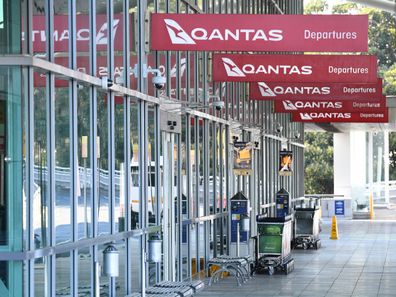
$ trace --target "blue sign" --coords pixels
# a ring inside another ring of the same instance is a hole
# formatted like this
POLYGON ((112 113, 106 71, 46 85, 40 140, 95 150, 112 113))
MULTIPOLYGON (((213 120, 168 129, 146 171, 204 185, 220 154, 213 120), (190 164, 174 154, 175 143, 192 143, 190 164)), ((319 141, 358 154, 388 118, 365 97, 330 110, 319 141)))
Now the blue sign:
POLYGON ((335 203, 335 215, 345 215, 345 209, 344 200, 336 200, 335 203))

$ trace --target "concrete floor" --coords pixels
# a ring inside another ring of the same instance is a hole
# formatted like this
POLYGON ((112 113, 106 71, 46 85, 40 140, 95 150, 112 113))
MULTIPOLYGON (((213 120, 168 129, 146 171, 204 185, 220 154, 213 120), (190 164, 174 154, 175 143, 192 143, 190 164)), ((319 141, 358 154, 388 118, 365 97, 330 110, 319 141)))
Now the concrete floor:
POLYGON ((348 296, 369 297, 378 296, 396 296, 396 221, 376 221, 338 220, 339 240, 329 240, 330 221, 324 221, 323 230, 321 234, 322 248, 318 250, 294 250, 295 268, 291 274, 287 275, 280 273, 272 276, 264 275, 257 275, 239 288, 234 278, 229 277, 221 280, 210 287, 206 286, 204 290, 195 296, 199 297, 203 296, 212 297, 250 296, 254 297, 269 296, 300 296, 309 297, 334 296, 339 297, 348 296))

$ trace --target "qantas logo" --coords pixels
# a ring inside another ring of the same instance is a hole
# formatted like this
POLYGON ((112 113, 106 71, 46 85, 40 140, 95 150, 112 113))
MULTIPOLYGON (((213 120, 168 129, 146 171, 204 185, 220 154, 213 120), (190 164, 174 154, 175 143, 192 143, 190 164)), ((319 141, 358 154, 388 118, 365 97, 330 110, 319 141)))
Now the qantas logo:
POLYGON ((222 58, 224 66, 228 76, 231 77, 244 77, 246 76, 242 71, 231 59, 227 58, 222 58))
POLYGON ((278 95, 328 95, 332 92, 330 87, 303 86, 299 87, 288 87, 276 85, 271 88, 265 83, 263 82, 258 82, 258 85, 260 93, 262 97, 274 97, 278 95))
POLYGON ((314 113, 300 113, 300 116, 302 120, 306 120, 323 119, 347 119, 351 118, 351 113, 318 113, 312 112, 314 113))
POLYGON ((298 110, 298 109, 292 102, 288 100, 284 100, 283 103, 283 107, 284 105, 285 110, 298 110))
POLYGON ((339 109, 343 108, 343 103, 341 102, 325 101, 295 101, 293 102, 289 100, 283 100, 282 102, 285 110, 289 110, 308 109, 314 109, 312 108, 319 109, 339 109))
MULTIPOLYGON (((237 66, 230 58, 222 57, 222 59, 226 72, 229 77, 246 77, 246 74, 260 75, 261 74, 270 75, 268 74, 287 75, 311 75, 313 71, 312 70, 312 66, 305 65, 300 67, 295 65, 260 65, 246 64, 241 67, 237 66)), ((270 91, 275 95, 274 92, 270 91)), ((265 85, 269 89, 267 85, 265 85)))
POLYGON ((195 44, 195 42, 184 30, 178 23, 173 20, 169 19, 164 19, 164 21, 166 25, 167 30, 173 44, 195 44))
POLYGON ((208 31, 207 29, 198 27, 193 29, 188 34, 175 20, 169 19, 164 19, 168 33, 173 44, 178 44, 189 45, 196 44, 195 40, 211 41, 212 40, 226 41, 230 40, 241 41, 283 41, 283 31, 278 29, 273 29, 266 31, 259 29, 257 30, 249 28, 233 29, 235 30, 216 28, 208 31))
POLYGON ((258 85, 260 92, 263 97, 274 97, 277 95, 270 89, 267 84, 263 82, 259 82, 258 85))
MULTIPOLYGON (((96 39, 96 43, 101 45, 105 45, 108 44, 108 25, 106 21, 102 26, 97 34, 96 39)), ((117 28, 118 30, 119 21, 118 19, 114 19, 113 22, 113 39, 116 34, 117 28)))

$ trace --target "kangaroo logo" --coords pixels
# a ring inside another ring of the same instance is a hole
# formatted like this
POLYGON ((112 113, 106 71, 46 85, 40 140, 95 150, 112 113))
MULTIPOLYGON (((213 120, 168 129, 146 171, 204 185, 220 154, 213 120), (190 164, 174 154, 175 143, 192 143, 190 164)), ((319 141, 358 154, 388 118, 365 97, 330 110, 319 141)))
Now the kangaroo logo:
POLYGON ((274 97, 277 95, 270 89, 267 84, 263 82, 258 82, 258 84, 260 92, 263 97, 274 97))
POLYGON ((285 109, 286 110, 298 110, 298 108, 289 100, 286 100, 282 101, 282 102, 285 109))
MULTIPOLYGON (((105 45, 108 44, 108 25, 106 21, 102 26, 97 34, 96 39, 96 43, 101 45, 105 45)), ((113 38, 115 37, 117 29, 118 29, 119 21, 118 19, 114 19, 113 22, 113 38)))
POLYGON ((228 76, 231 77, 244 77, 246 76, 241 70, 231 59, 227 58, 222 58, 224 66, 228 76))
POLYGON ((307 113, 300 113, 300 116, 302 120, 312 120, 312 117, 307 113))
POLYGON ((195 44, 195 42, 184 30, 176 21, 169 19, 164 19, 164 21, 166 25, 167 30, 173 44, 195 44))

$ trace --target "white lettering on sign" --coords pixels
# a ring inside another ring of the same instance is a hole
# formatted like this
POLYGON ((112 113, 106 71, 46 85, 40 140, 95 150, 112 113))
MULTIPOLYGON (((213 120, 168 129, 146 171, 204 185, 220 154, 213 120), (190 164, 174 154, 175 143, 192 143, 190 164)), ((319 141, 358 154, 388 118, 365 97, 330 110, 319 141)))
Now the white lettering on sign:
POLYGON ((382 113, 360 113, 360 117, 365 118, 383 118, 386 116, 382 113))
POLYGON ((304 38, 307 39, 312 39, 317 41, 322 40, 347 40, 356 39, 357 37, 357 32, 339 32, 335 31, 325 32, 317 32, 309 30, 304 30, 304 38))
POLYGON ((173 44, 196 44, 194 40, 219 40, 224 41, 233 40, 238 41, 242 40, 247 41, 271 41, 275 42, 283 40, 283 31, 278 29, 274 29, 266 31, 259 29, 252 29, 244 28, 232 30, 228 29, 220 29, 216 28, 209 31, 207 29, 198 27, 193 29, 188 34, 175 20, 169 19, 164 19, 168 33, 173 44))
POLYGON ((343 106, 342 102, 322 101, 298 101, 292 102, 289 100, 283 100, 283 105, 286 111, 287 110, 294 110, 312 108, 336 109, 341 109, 343 106))
POLYGON ((304 86, 296 87, 298 86, 290 87, 276 86, 271 89, 265 82, 258 82, 258 86, 261 94, 264 97, 274 97, 277 95, 288 95, 286 94, 295 95, 326 95, 330 94, 331 90, 330 87, 322 87, 308 86, 304 86))
POLYGON ((247 74, 273 74, 290 75, 294 74, 303 75, 308 75, 312 74, 312 66, 307 66, 309 65, 298 67, 300 66, 292 65, 258 65, 257 67, 251 64, 246 64, 242 66, 242 71, 247 74))
POLYGON ((370 93, 374 93, 376 92, 376 88, 367 88, 363 87, 355 88, 344 87, 343 90, 344 93, 351 94, 355 94, 364 93, 362 94, 370 93))
POLYGON ((381 106, 381 104, 379 103, 363 102, 353 102, 353 107, 356 108, 380 108, 381 106))
POLYGON ((328 69, 328 73, 334 73, 338 75, 343 74, 367 74, 369 73, 369 69, 368 68, 364 68, 346 67, 339 67, 329 66, 328 69))
POLYGON ((347 119, 351 118, 351 113, 334 113, 336 112, 330 113, 319 113, 314 112, 310 113, 300 113, 300 116, 302 120, 312 120, 321 118, 328 119, 347 119))

